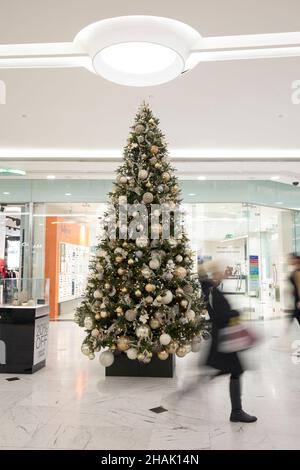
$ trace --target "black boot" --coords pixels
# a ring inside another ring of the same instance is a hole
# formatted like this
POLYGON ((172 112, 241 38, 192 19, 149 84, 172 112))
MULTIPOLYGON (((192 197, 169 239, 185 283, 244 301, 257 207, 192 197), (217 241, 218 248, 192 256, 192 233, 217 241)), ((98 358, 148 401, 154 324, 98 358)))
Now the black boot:
POLYGON ((238 422, 249 423, 257 421, 257 418, 248 414, 242 410, 241 397, 240 381, 239 377, 233 378, 235 377, 230 377, 230 396, 232 408, 230 419, 231 422, 238 422))

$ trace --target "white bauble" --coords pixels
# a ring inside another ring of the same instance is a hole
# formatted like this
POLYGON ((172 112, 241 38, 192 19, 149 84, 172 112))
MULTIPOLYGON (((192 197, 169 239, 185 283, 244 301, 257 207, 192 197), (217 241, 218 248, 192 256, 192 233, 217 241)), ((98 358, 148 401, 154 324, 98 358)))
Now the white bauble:
POLYGON ((106 351, 102 352, 99 358, 99 360, 102 366, 107 367, 111 366, 113 364, 114 360, 114 356, 112 352, 110 351, 106 351))
POLYGON ((163 333, 164 334, 160 335, 160 339, 159 337, 160 344, 161 344, 165 346, 166 346, 170 343, 172 339, 170 335, 166 333, 163 333))
POLYGON ((143 197, 143 201, 145 204, 149 204, 152 203, 154 198, 152 193, 151 192, 148 192, 144 193, 143 197))
POLYGON ((119 181, 118 179, 119 183, 124 184, 128 183, 127 182, 127 177, 125 176, 120 176, 119 181))
POLYGON ((200 351, 201 347, 201 338, 199 337, 195 337, 195 339, 194 337, 192 341, 191 348, 192 352, 195 352, 196 353, 200 351))
POLYGON ((149 279, 150 278, 152 273, 150 269, 146 266, 147 267, 143 267, 141 271, 142 276, 147 279, 149 279))
POLYGON ((155 258, 151 260, 150 259, 149 266, 150 268, 156 270, 154 269, 158 269, 160 267, 160 263, 159 259, 155 258))
POLYGON ((196 316, 195 312, 194 311, 190 309, 190 311, 189 309, 186 313, 186 318, 190 321, 194 321, 196 316))
POLYGON ((92 330, 93 328, 93 321, 91 317, 86 317, 84 320, 84 327, 88 330, 92 330))
POLYGON ((136 243, 137 247, 142 248, 144 248, 148 246, 148 239, 145 237, 139 237, 136 239, 136 243))
POLYGON ((138 353, 137 350, 135 348, 129 348, 126 352, 128 358, 132 360, 138 359, 137 358, 138 353))
POLYGON ((143 252, 139 250, 135 252, 135 256, 138 258, 142 258, 143 256, 143 252))
POLYGON ((161 303, 164 305, 166 305, 172 302, 173 298, 173 296, 172 292, 168 290, 162 297, 161 295, 162 299, 160 302, 161 303))
POLYGON ((97 338, 99 335, 99 330, 96 328, 94 328, 91 333, 91 336, 95 338, 97 338))
POLYGON ((183 258, 181 255, 177 255, 175 259, 177 263, 178 261, 178 263, 182 262, 183 258))
POLYGON ((87 344, 83 344, 81 347, 81 351, 84 355, 88 356, 91 352, 90 348, 87 344))
POLYGON ((132 310, 130 309, 125 312, 125 317, 127 321, 131 321, 131 322, 135 320, 137 314, 135 310, 132 310))
POLYGON ((150 333, 150 329, 149 326, 145 325, 140 325, 142 326, 137 327, 135 331, 138 338, 148 338, 150 333))
POLYGON ((142 180, 143 180, 147 179, 148 175, 148 171, 143 169, 139 171, 138 174, 138 178, 142 180))
POLYGON ((96 289, 98 290, 94 291, 93 296, 95 299, 101 299, 103 296, 103 294, 100 290, 96 289))
POLYGON ((177 266, 174 272, 175 276, 179 278, 179 279, 183 279, 185 278, 187 274, 187 270, 184 267, 180 266, 178 268, 177 266))

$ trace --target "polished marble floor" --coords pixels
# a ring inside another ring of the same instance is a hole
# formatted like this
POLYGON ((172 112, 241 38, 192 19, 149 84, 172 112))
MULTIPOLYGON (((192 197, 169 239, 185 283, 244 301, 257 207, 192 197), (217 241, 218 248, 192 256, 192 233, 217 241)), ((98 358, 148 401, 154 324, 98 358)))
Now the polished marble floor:
POLYGON ((0 374, 0 449, 222 449, 300 449, 299 427, 300 417, 300 360, 297 356, 294 341, 300 340, 300 327, 295 323, 287 330, 287 322, 275 320, 255 324, 264 340, 259 347, 247 354, 250 370, 245 373, 243 386, 244 406, 247 411, 257 414, 259 419, 256 423, 246 425, 229 422, 228 377, 221 377, 209 382, 204 381, 184 395, 175 393, 192 380, 197 370, 198 355, 192 353, 185 358, 177 360, 176 379, 144 378, 105 378, 104 370, 97 360, 89 361, 79 352, 83 333, 73 322, 58 322, 50 324, 50 341, 47 367, 31 376, 20 375, 18 381, 7 381, 8 374, 0 374), (169 411, 159 414, 153 413, 150 409, 161 405, 169 411))

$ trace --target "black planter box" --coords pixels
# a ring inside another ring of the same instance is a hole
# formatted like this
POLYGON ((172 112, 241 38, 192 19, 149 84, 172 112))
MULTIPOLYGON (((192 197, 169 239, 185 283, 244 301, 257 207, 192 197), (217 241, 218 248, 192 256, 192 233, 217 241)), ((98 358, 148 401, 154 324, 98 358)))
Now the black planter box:
POLYGON ((170 355, 165 361, 158 359, 157 355, 154 355, 150 363, 145 365, 137 360, 132 360, 128 359, 125 353, 119 353, 115 354, 115 358, 114 362, 110 367, 106 367, 106 376, 117 376, 140 377, 160 377, 171 378, 174 376, 175 362, 175 355, 170 355))
POLYGON ((0 307, 0 373, 15 373, 28 374, 33 373, 45 366, 46 360, 49 322, 49 306, 44 305, 33 307, 20 307, 4 306, 0 307))

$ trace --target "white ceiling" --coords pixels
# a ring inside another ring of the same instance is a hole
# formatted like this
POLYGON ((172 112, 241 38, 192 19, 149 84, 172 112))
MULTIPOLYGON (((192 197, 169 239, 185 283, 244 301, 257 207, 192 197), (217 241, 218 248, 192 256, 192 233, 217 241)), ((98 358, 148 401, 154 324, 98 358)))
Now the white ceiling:
MULTIPOLYGON (((172 82, 153 88, 127 88, 113 84, 83 69, 0 70, 0 79, 5 81, 7 89, 7 105, 0 105, 0 158, 8 161, 15 156, 25 156, 29 161, 32 154, 38 159, 46 155, 62 156, 67 152, 72 159, 73 151, 81 157, 114 154, 123 147, 137 107, 142 100, 147 99, 161 120, 161 127, 166 134, 170 147, 179 158, 215 157, 230 156, 233 149, 236 158, 252 157, 263 158, 264 152, 281 159, 292 155, 300 158, 300 107, 291 103, 291 83, 300 77, 300 58, 203 63, 190 73, 172 82)), ((299 31, 300 0, 188 0, 184 2, 176 0, 153 1, 121 0, 107 2, 96 0, 0 0, 0 44, 10 43, 70 41, 81 28, 94 21, 113 16, 133 14, 147 14, 171 17, 190 24, 204 36, 299 31)), ((284 168, 286 172, 295 171, 293 162, 284 168)), ((31 162, 30 169, 34 171, 35 164, 31 162)), ((256 173, 252 167, 248 174, 256 173)), ((274 170, 269 165, 269 174, 274 170)))

